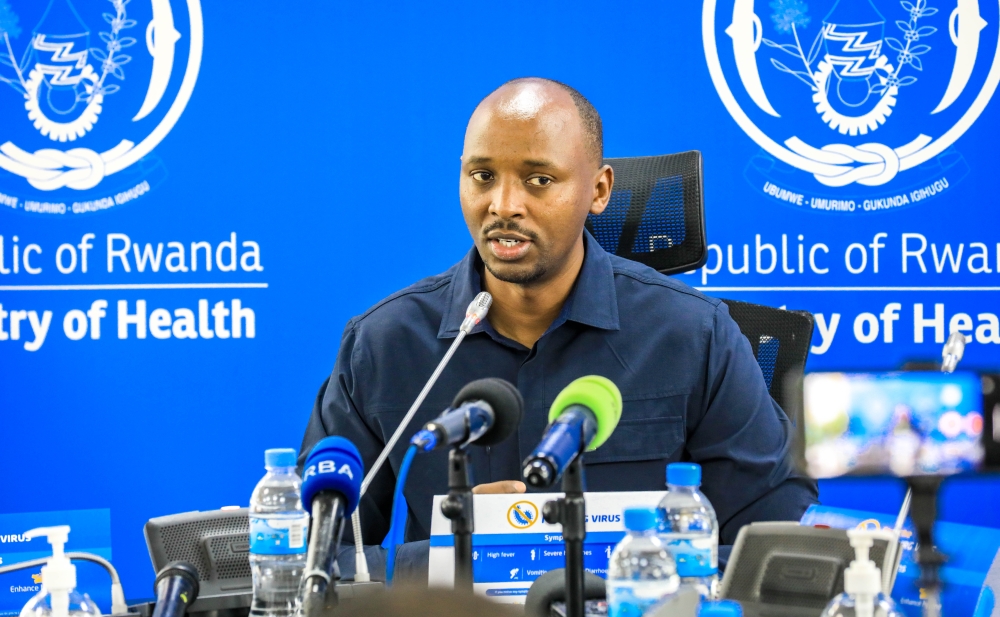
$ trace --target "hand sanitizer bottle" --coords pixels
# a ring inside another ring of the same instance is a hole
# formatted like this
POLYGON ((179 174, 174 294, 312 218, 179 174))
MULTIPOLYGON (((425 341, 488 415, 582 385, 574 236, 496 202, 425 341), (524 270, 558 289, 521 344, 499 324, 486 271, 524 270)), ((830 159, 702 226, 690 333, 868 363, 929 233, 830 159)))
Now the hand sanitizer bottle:
POLYGON ((872 530, 862 529, 854 529, 846 531, 856 554, 855 559, 844 572, 844 592, 830 600, 821 617, 904 617, 891 598, 883 594, 881 572, 874 562, 869 559, 869 549, 873 544, 874 538, 884 535, 872 530))
POLYGON ((20 613, 20 617, 98 617, 102 614, 94 601, 88 596, 76 591, 76 568, 66 556, 64 549, 70 530, 69 525, 32 529, 24 534, 28 539, 45 536, 52 548, 53 554, 41 571, 41 591, 27 602, 20 613))

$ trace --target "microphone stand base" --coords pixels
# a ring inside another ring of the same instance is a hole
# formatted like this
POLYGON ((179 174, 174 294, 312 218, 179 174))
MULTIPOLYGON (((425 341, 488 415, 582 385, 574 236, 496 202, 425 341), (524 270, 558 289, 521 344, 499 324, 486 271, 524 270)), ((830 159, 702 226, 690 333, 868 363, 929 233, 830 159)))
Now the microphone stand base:
POLYGON ((441 504, 441 509, 444 516, 452 521, 452 530, 454 537, 455 568, 454 579, 454 589, 471 593, 473 589, 473 575, 472 536, 474 528, 473 496, 468 467, 469 457, 466 450, 456 447, 451 450, 449 456, 449 492, 447 497, 441 504))
POLYGON ((566 469, 563 475, 563 488, 565 497, 546 503, 543 509, 543 519, 550 524, 561 524, 565 546, 566 568, 566 617, 585 617, 583 545, 586 535, 586 515, 584 494, 584 471, 581 453, 573 461, 566 469))
POLYGON ((912 493, 910 515, 917 537, 917 560, 922 572, 917 583, 924 592, 923 617, 940 617, 940 596, 942 584, 938 570, 946 561, 945 555, 939 552, 934 544, 933 529, 937 514, 937 495, 944 476, 907 476, 906 481, 912 493))

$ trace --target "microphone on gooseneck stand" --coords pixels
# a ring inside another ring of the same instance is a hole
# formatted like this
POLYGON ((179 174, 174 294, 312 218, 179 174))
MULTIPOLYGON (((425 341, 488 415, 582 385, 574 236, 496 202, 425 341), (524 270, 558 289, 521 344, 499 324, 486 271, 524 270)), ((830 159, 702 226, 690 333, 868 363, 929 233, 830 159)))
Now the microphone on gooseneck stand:
MULTIPOLYGON (((454 588, 471 592, 473 588, 472 534, 474 530, 474 521, 472 483, 468 468, 469 459, 467 448, 470 444, 489 446, 503 441, 517 429, 523 412, 523 399, 516 386, 502 379, 486 378, 469 383, 456 395, 452 407, 436 419, 430 422, 411 439, 411 450, 428 452, 444 445, 452 446, 448 464, 449 494, 440 506, 444 516, 451 520, 454 539, 454 588)), ((397 493, 401 497, 401 486, 405 479, 401 473, 397 493)))
POLYGON ((424 428, 411 439, 411 444, 416 445, 421 452, 428 452, 446 444, 455 447, 464 447, 472 443, 488 446, 496 444, 506 439, 519 425, 523 410, 523 400, 516 386, 505 380, 496 378, 485 378, 469 383, 457 394, 451 407, 434 420, 425 424, 424 428))
POLYGON ((586 534, 586 517, 584 496, 583 453, 597 448, 610 437, 617 425, 622 413, 622 398, 617 386, 606 378, 599 376, 586 376, 573 381, 560 392, 550 408, 549 417, 550 422, 541 441, 534 451, 523 463, 523 475, 529 485, 538 488, 549 487, 562 477, 565 497, 546 503, 543 509, 543 518, 549 524, 561 524, 565 545, 566 617, 584 617, 584 585, 583 544, 586 534))
POLYGON ((302 486, 302 503, 311 516, 311 530, 304 573, 301 585, 302 609, 304 617, 315 617, 337 604, 335 584, 340 575, 336 560, 345 519, 356 510, 360 495, 361 480, 364 472, 361 456, 353 443, 343 437, 332 436, 323 439, 315 445, 305 462, 302 486))
POLYGON ((197 569, 192 564, 182 561, 175 561, 168 564, 157 574, 154 584, 156 599, 152 617, 184 617, 188 608, 197 598, 199 591, 199 575, 197 569))
MULTIPOLYGON (((485 318, 492 303, 492 296, 487 292, 479 292, 467 307, 465 318, 459 328, 459 333, 417 397, 362 482, 360 494, 363 495, 423 402, 461 343, 471 330, 485 318)), ((368 582, 370 578, 366 559, 364 554, 359 511, 355 510, 352 516, 353 533, 355 542, 356 572, 354 580, 358 582, 368 582)))

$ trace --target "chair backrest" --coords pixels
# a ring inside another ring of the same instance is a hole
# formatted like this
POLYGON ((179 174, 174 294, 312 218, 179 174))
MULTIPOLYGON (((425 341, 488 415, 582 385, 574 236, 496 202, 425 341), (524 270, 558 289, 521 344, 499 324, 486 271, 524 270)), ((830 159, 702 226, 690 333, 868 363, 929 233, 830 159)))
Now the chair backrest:
POLYGON ((707 259, 704 212, 702 158, 698 150, 668 155, 604 159, 614 169, 615 181, 609 204, 601 215, 588 217, 587 228, 606 251, 647 265, 665 274, 674 274, 691 270, 703 266, 707 259))
POLYGON ((771 395, 797 427, 794 454, 797 463, 804 463, 804 447, 803 396, 801 381, 810 348, 814 322, 812 314, 805 311, 792 311, 734 300, 722 300, 727 304, 730 314, 749 341, 771 395))

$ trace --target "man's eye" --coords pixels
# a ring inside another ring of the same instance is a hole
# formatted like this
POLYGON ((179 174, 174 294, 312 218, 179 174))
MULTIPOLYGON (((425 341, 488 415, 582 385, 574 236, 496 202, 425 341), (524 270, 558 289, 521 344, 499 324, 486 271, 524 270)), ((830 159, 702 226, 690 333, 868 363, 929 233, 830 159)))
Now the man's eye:
POLYGON ((485 171, 479 171, 472 173, 473 179, 479 182, 483 182, 483 183, 491 181, 493 179, 493 175, 489 172, 485 171))
POLYGON ((536 176, 528 179, 527 183, 533 186, 543 187, 546 186, 552 182, 551 178, 543 176, 536 176))

